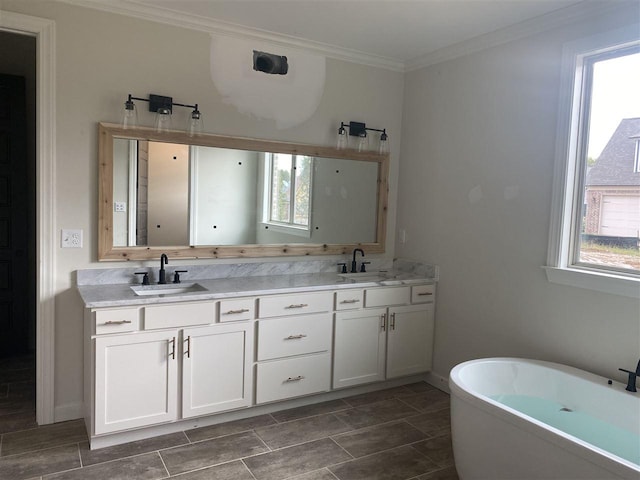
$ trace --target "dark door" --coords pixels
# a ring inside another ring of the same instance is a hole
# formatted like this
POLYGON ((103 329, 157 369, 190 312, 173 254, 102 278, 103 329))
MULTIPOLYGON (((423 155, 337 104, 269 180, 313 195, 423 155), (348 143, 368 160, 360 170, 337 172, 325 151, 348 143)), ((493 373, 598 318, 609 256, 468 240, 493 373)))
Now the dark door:
POLYGON ((28 239, 29 203, 25 83, 24 77, 9 75, 0 75, 0 357, 20 355, 29 352, 29 320, 28 316, 29 288, 28 239))

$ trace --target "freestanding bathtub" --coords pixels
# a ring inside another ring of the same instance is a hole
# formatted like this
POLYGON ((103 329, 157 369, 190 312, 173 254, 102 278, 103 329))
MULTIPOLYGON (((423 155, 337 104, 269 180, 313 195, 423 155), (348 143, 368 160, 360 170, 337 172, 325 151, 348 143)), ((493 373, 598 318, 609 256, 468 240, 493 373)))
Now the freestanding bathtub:
POLYGON ((461 480, 543 479, 566 480, 640 479, 640 393, 627 392, 620 382, 608 383, 608 379, 572 367, 546 362, 514 358, 490 358, 470 361, 457 365, 450 373, 452 441, 456 467, 461 480))

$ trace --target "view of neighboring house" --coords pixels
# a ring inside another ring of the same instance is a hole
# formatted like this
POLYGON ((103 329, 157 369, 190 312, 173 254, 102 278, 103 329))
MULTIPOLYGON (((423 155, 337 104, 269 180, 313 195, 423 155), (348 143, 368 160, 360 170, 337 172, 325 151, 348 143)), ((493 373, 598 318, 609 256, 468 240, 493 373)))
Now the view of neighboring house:
POLYGON ((640 237, 640 118, 623 119, 608 142, 594 166, 588 172, 585 185, 585 195, 586 211, 584 234, 611 237, 640 237))

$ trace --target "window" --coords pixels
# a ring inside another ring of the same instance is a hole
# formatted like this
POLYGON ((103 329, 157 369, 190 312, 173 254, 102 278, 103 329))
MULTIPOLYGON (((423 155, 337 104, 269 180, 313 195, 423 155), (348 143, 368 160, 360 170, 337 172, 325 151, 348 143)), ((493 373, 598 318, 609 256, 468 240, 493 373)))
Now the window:
POLYGON ((310 231, 310 222, 313 157, 278 153, 268 154, 269 160, 269 165, 267 170, 268 194, 267 206, 264 222, 277 227, 283 227, 291 230, 287 233, 296 233, 295 230, 305 232, 310 231))
POLYGON ((640 172, 638 168, 638 142, 640 134, 640 40, 637 26, 584 40, 565 46, 563 62, 564 100, 559 116, 557 159, 547 275, 551 281, 636 297, 640 296, 640 172))

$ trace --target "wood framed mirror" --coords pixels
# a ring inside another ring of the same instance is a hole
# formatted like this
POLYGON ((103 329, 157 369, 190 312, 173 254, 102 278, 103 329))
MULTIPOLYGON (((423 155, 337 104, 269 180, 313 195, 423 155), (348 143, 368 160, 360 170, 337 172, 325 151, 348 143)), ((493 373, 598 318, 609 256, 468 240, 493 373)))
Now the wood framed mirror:
POLYGON ((342 150, 330 147, 204 134, 191 137, 182 132, 157 132, 149 128, 123 129, 120 125, 99 123, 99 233, 98 256, 100 261, 114 261, 156 259, 163 253, 175 258, 226 258, 349 254, 354 248, 362 248, 368 253, 381 253, 385 251, 389 158, 388 154, 342 150))

